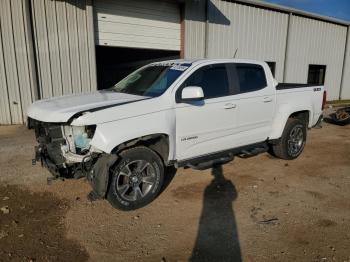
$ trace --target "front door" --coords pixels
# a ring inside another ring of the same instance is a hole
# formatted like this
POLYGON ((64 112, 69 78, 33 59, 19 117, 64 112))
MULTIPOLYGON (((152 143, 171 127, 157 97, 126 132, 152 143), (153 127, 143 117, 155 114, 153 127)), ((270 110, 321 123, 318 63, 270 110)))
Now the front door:
POLYGON ((183 84, 177 91, 177 96, 181 95, 182 88, 189 86, 199 86, 203 89, 204 95, 204 100, 186 103, 180 103, 176 104, 176 145, 177 159, 182 160, 204 155, 228 149, 233 147, 234 141, 232 137, 235 131, 237 115, 236 106, 232 101, 234 97, 231 90, 229 80, 227 68, 226 64, 216 64, 202 67, 194 72, 183 84))

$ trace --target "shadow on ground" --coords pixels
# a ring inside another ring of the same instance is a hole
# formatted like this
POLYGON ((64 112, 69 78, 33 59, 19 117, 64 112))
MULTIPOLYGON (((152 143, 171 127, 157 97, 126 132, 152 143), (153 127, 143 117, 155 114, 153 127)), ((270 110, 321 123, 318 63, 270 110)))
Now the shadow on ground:
POLYGON ((237 192, 233 183, 229 180, 225 179, 221 165, 213 168, 212 171, 213 179, 204 191, 203 206, 199 224, 198 232, 195 245, 192 254, 191 261, 233 261, 237 262, 241 261, 241 254, 234 211, 232 207, 232 203, 237 197, 237 192))

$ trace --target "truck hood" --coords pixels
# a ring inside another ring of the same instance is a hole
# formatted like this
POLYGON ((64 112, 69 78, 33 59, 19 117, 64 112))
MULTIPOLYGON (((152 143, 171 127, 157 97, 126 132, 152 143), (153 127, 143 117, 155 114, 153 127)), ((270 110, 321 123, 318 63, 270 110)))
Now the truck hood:
POLYGON ((27 114, 30 118, 45 122, 66 122, 73 116, 79 113, 91 110, 97 110, 141 100, 148 98, 148 97, 115 92, 113 91, 103 90, 105 91, 98 91, 90 93, 73 95, 69 95, 36 101, 28 109, 27 114))

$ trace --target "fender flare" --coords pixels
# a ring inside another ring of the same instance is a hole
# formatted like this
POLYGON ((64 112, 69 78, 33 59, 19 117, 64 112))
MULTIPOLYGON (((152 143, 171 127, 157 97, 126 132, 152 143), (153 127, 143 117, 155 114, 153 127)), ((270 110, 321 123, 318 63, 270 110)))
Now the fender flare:
POLYGON ((292 114, 303 111, 308 111, 309 113, 308 128, 312 122, 312 112, 311 108, 299 107, 294 108, 290 108, 286 105, 281 107, 280 109, 273 120, 272 125, 272 130, 273 130, 269 138, 270 140, 277 139, 281 137, 285 126, 287 122, 287 121, 292 114))
POLYGON ((93 190, 93 194, 95 198, 105 198, 108 188, 110 176, 110 171, 111 167, 115 164, 119 157, 115 154, 107 154, 103 153, 99 158, 95 164, 94 166, 86 176, 93 190))

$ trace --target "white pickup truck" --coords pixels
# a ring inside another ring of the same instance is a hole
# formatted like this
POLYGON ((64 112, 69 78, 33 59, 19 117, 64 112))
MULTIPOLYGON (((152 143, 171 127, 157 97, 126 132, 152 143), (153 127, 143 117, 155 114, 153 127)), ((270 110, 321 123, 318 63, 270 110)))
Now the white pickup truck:
POLYGON ((39 144, 36 148, 36 155, 33 164, 39 160, 56 176, 77 176, 84 174, 92 185, 93 190, 89 197, 98 198, 107 198, 114 207, 125 210, 135 209, 150 203, 161 191, 168 166, 203 169, 232 160, 234 156, 247 157, 263 152, 270 152, 276 156, 288 160, 297 158, 301 153, 305 145, 307 128, 311 128, 320 122, 326 99, 325 87, 300 84, 278 84, 274 79, 268 66, 265 62, 235 59, 207 59, 191 61, 176 60, 153 63, 143 67, 132 73, 109 89, 87 94, 71 95, 38 101, 32 104, 28 110, 28 127, 35 129, 36 137, 39 144))

